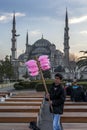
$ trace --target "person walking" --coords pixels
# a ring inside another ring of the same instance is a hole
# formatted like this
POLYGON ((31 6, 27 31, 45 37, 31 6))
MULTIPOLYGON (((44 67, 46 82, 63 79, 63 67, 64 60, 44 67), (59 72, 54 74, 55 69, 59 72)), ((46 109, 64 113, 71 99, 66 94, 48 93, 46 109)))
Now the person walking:
POLYGON ((63 114, 64 103, 65 99, 65 93, 64 89, 61 84, 62 78, 63 78, 61 74, 60 73, 56 73, 58 74, 55 74, 55 78, 54 82, 51 87, 49 91, 49 94, 47 95, 46 96, 47 99, 50 99, 50 104, 49 109, 50 107, 50 112, 52 113, 53 117, 53 130, 62 130, 61 125, 61 120, 60 122, 61 118, 61 114, 63 114))

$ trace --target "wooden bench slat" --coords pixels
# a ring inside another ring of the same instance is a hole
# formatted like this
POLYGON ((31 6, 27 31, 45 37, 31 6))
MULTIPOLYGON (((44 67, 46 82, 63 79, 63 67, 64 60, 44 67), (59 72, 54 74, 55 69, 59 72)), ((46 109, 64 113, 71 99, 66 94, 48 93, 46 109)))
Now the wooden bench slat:
POLYGON ((74 106, 72 105, 80 106, 87 105, 87 102, 65 102, 64 105, 69 105, 74 106))
POLYGON ((6 94, 10 95, 12 93, 10 92, 4 91, 0 91, 0 94, 6 94))
POLYGON ((30 121, 34 121, 38 122, 39 118, 38 120, 39 116, 38 118, 38 113, 18 113, 14 112, 16 113, 11 113, 7 112, 7 113, 2 112, 1 114, 0 112, 0 123, 29 123, 30 121))
POLYGON ((79 106, 81 107, 77 106, 71 106, 67 105, 69 106, 64 106, 64 112, 87 112, 87 106, 79 106))
POLYGON ((44 98, 44 96, 40 95, 28 95, 24 96, 11 96, 11 98, 44 98))
POLYGON ((41 106, 42 105, 42 101, 38 102, 32 102, 34 101, 30 102, 0 102, 0 106, 32 106, 30 105, 35 106, 41 106))
POLYGON ((39 113, 40 111, 40 106, 5 106, 7 107, 3 106, 0 106, 0 112, 32 112, 37 113, 35 112, 39 113))
POLYGON ((83 112, 64 112, 62 116, 61 117, 62 122, 65 123, 73 123, 71 122, 76 123, 87 123, 87 113, 83 112))
POLYGON ((16 101, 20 102, 18 101, 22 102, 27 101, 25 102, 29 101, 27 102, 38 101, 43 101, 43 98, 8 98, 10 99, 5 99, 5 101, 11 101, 9 102, 13 101, 18 102, 16 101))
POLYGON ((11 94, 14 96, 23 96, 36 97, 44 97, 45 96, 45 92, 33 92, 27 91, 29 92, 18 92, 11 94))
POLYGON ((87 130, 87 123, 62 123, 63 129, 66 130, 87 130))
POLYGON ((29 127, 29 123, 0 123, 0 130, 14 130, 12 129, 17 130, 31 130, 29 127))

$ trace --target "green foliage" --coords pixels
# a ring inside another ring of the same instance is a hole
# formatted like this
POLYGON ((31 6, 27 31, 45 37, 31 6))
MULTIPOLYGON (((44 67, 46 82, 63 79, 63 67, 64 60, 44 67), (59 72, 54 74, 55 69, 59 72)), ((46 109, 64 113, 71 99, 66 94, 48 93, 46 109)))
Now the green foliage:
MULTIPOLYGON (((36 86, 36 91, 45 91, 45 89, 43 83, 37 83, 36 86)), ((48 83, 46 83, 46 86, 49 93, 49 90, 51 86, 52 83, 50 82, 48 83)))
POLYGON ((35 89, 35 85, 39 82, 37 81, 22 81, 20 82, 15 84, 14 87, 14 88, 18 90, 23 89, 35 89))
POLYGON ((2 59, 0 66, 0 79, 7 78, 11 79, 14 74, 13 67, 10 60, 9 60, 8 56, 6 56, 4 62, 2 59))
POLYGON ((20 83, 16 83, 15 82, 14 87, 16 90, 20 90, 24 89, 24 87, 20 85, 18 84, 20 83))
MULTIPOLYGON (((18 83, 14 84, 14 88, 18 90, 28 89, 31 90, 41 91, 45 91, 44 86, 42 80, 36 80, 32 81, 21 81, 18 83)), ((87 81, 78 81, 77 83, 81 86, 83 86, 84 90, 87 90, 87 81)), ((48 90, 48 92, 50 88, 52 83, 53 83, 53 80, 46 80, 46 85, 48 90)), ((62 85, 65 86, 66 82, 67 81, 62 81, 62 85)))
MULTIPOLYGON (((14 88, 18 90, 23 89, 34 89, 38 90, 37 86, 39 86, 36 84, 41 84, 41 87, 43 84, 42 80, 35 80, 33 81, 21 81, 18 83, 14 84, 14 88)), ((49 84, 53 82, 52 80, 46 80, 46 85, 47 83, 49 87, 49 84)))

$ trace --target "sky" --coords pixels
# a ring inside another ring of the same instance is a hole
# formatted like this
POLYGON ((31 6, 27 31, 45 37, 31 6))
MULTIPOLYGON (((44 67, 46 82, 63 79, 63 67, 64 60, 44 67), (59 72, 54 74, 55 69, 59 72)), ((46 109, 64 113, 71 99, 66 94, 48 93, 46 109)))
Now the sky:
POLYGON ((12 35, 12 31, 11 33, 12 27, 13 14, 15 11, 16 21, 16 33, 21 35, 18 37, 17 38, 17 57, 22 53, 25 51, 26 38, 26 34, 28 30, 29 42, 30 45, 34 44, 37 40, 41 39, 41 38, 43 34, 43 38, 46 39, 52 43, 54 43, 56 45, 56 49, 57 49, 63 52, 64 46, 63 47, 64 37, 65 17, 66 9, 67 7, 69 22, 69 34, 70 40, 69 38, 70 53, 75 55, 79 56, 82 54, 78 51, 85 50, 87 50, 87 0, 0 0, 0 59, 4 59, 6 55, 11 55, 11 49, 12 45, 11 41, 12 35))

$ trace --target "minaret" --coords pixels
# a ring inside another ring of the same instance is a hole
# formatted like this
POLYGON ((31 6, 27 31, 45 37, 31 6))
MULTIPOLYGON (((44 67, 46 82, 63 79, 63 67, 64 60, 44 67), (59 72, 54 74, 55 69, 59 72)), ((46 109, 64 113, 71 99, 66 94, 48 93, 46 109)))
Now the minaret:
POLYGON ((64 36, 64 62, 66 67, 69 67, 69 47, 70 49, 69 44, 69 32, 68 21, 68 17, 67 8, 66 10, 65 23, 64 36))
POLYGON ((26 39, 26 52, 28 55, 28 32, 27 30, 26 39))
POLYGON ((17 52, 16 43, 16 25, 15 18, 15 14, 14 12, 13 18, 13 22, 12 33, 12 37, 11 42, 12 40, 12 45, 11 52, 12 50, 11 60, 13 60, 17 58, 17 54, 16 50, 17 52))
POLYGON ((43 38, 43 33, 42 35, 42 40, 43 38))

